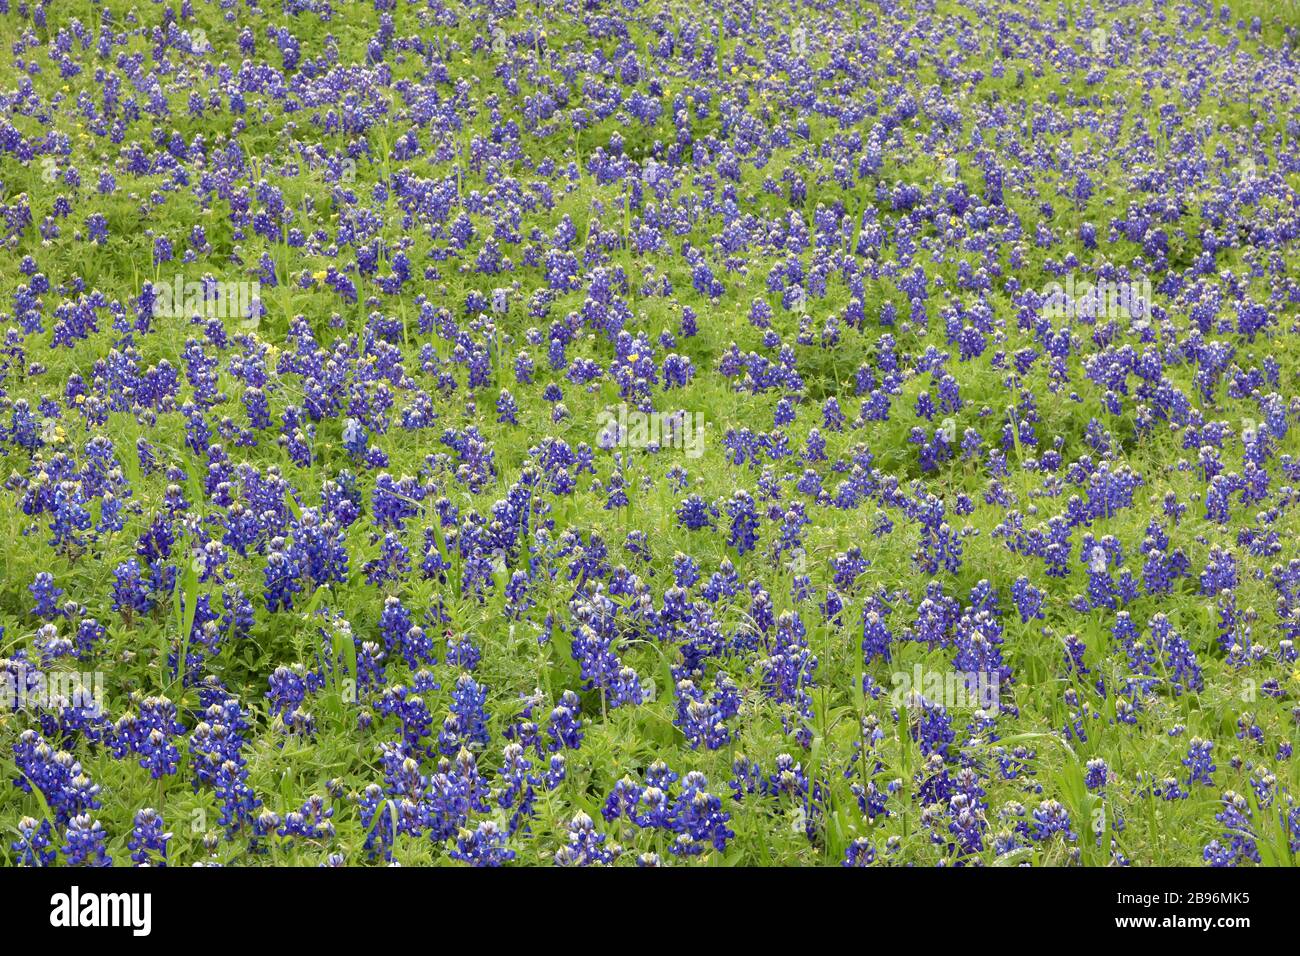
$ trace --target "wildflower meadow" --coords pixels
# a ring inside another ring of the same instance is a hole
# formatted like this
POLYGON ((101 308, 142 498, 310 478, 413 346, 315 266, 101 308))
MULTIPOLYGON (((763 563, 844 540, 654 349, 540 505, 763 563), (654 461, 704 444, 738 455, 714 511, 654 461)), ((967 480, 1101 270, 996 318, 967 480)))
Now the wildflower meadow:
POLYGON ((1300 3, 1243 0, 0 0, 0 863, 10 867, 490 866, 639 867, 1271 867, 1295 864, 1300 847, 1300 488, 1300 3))

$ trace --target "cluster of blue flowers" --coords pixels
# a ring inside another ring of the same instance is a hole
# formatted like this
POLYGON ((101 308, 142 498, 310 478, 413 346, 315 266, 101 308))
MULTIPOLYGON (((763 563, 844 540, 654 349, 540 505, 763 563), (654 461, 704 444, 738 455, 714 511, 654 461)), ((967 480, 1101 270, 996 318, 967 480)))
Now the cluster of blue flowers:
POLYGON ((1300 630, 1300 410, 1290 338, 1300 332, 1300 160, 1293 90, 1300 27, 1200 1, 1072 8, 1043 3, 717 3, 707 9, 661 0, 403 0, 134 4, 101 0, 92 23, 48 0, 0 0, 0 247, 0 452, 8 535, 0 610, 0 737, 15 769, 2 808, 13 860, 26 866, 256 863, 658 865, 702 863, 981 864, 1278 863, 1300 852, 1293 757, 1300 630), (1126 823, 1158 806, 1162 840, 1126 823))

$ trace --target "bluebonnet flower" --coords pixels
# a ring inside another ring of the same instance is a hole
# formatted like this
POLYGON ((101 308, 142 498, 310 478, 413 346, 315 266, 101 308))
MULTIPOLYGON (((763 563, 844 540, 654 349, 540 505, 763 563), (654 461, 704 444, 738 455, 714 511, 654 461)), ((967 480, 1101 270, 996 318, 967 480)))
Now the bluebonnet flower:
POLYGON ((1089 790, 1095 791, 1104 788, 1110 779, 1110 771, 1105 761, 1100 758, 1093 758, 1087 762, 1085 770, 1085 784, 1089 790))
POLYGON ((945 759, 949 756, 949 748, 956 738, 947 710, 940 704, 929 701, 914 690, 908 703, 911 714, 911 735, 925 755, 935 754, 945 759))
POLYGON ((677 517, 680 524, 688 530, 698 530, 704 528, 713 528, 718 514, 717 509, 703 500, 698 495, 692 494, 683 499, 677 510, 677 517))
POLYGON ((268 678, 269 689, 265 694, 272 715, 282 718, 287 723, 294 713, 300 710, 308 695, 308 679, 303 666, 297 664, 290 667, 280 666, 268 678))
MULTIPOLYGON (((385 599, 379 619, 378 627, 384 642, 384 648, 388 655, 402 648, 407 634, 414 625, 409 613, 398 597, 391 595, 385 599)), ((419 659, 408 661, 408 666, 415 666, 419 659)))
POLYGON ((445 755, 452 756, 464 747, 485 745, 491 740, 486 725, 487 714, 484 708, 487 692, 468 674, 462 673, 458 679, 452 694, 450 713, 444 722, 438 738, 438 748, 445 755))
POLYGON ((358 799, 360 820, 365 837, 363 848, 370 857, 381 855, 387 861, 392 861, 392 847, 395 841, 396 833, 395 819, 399 817, 397 804, 384 797, 384 789, 377 784, 369 784, 358 799))
POLYGON ((419 808, 422 825, 427 828, 432 838, 438 841, 449 839, 463 827, 471 813, 487 813, 489 788, 479 773, 475 756, 463 747, 452 760, 445 757, 439 761, 437 772, 430 777, 429 786, 419 808))
POLYGON ((105 847, 106 834, 99 822, 84 814, 74 818, 69 822, 66 833, 66 841, 62 851, 69 866, 107 867, 112 865, 112 859, 107 855, 105 847))
POLYGON ((506 834, 499 830, 494 820, 481 821, 475 830, 462 830, 457 839, 456 848, 449 853, 452 858, 481 867, 496 867, 513 860, 516 852, 506 847, 506 834))
POLYGON ((302 590, 302 584, 299 579, 300 569, 296 562, 281 550, 272 550, 268 556, 264 569, 265 587, 264 594, 268 610, 273 612, 281 608, 288 609, 293 608, 293 595, 302 590))
POLYGON ((1157 659, 1154 651, 1142 637, 1128 612, 1120 611, 1116 616, 1112 632, 1115 639, 1125 651, 1129 672, 1139 675, 1149 675, 1153 673, 1153 665, 1157 659))
MULTIPOLYGON (((599 690, 605 707, 614 708, 628 704, 640 704, 642 692, 638 676, 632 669, 624 666, 612 649, 618 634, 608 625, 612 622, 606 615, 589 618, 600 627, 599 631, 588 624, 580 624, 574 636, 571 655, 580 665, 581 676, 587 688, 599 690)), ((606 599, 597 593, 593 592, 596 603, 606 599)))
POLYGON ((506 601, 506 614, 515 619, 522 618, 527 614, 528 610, 536 605, 536 601, 532 598, 529 592, 530 579, 528 573, 522 570, 515 570, 512 575, 504 590, 506 601))
POLYGON ((731 519, 731 523, 728 544, 736 549, 742 555, 755 548, 757 541, 758 520, 753 499, 747 492, 738 489, 727 506, 727 513, 731 519))
POLYGON ((876 849, 868 839, 859 837, 854 839, 846 849, 842 866, 849 867, 864 867, 869 866, 876 861, 876 849))
POLYGON ((33 643, 33 647, 40 655, 41 667, 50 668, 58 659, 72 655, 74 651, 74 646, 70 640, 59 635, 57 629, 54 624, 45 624, 37 630, 33 643))
POLYGON ((544 779, 547 791, 556 790, 567 778, 567 765, 565 757, 561 754, 553 754, 550 759, 548 769, 544 779))
POLYGON ((13 782, 26 794, 38 789, 55 815, 55 822, 62 825, 74 817, 102 807, 99 798, 100 789, 82 770, 81 764, 68 752, 54 750, 33 730, 24 730, 12 747, 15 766, 19 773, 13 782))
POLYGON ((934 496, 930 496, 924 501, 917 504, 916 515, 922 526, 921 544, 915 556, 916 563, 925 574, 937 574, 941 568, 949 572, 955 572, 961 565, 962 544, 956 532, 945 520, 944 502, 934 496))
POLYGON ((433 718, 422 696, 404 685, 396 685, 385 690, 377 708, 380 714, 397 716, 402 726, 403 742, 412 752, 425 750, 426 746, 422 741, 431 734, 433 718))
POLYGON ((1165 667, 1176 696, 1188 691, 1200 691, 1204 686, 1204 681, 1199 663, 1188 642, 1173 628, 1165 614, 1157 614, 1150 621, 1152 640, 1156 647, 1165 654, 1165 667))
POLYGON ((476 669, 481 659, 481 651, 468 636, 458 637, 453 636, 448 638, 448 647, 446 655, 446 663, 467 671, 472 671, 476 669))
POLYGON ((1199 782, 1208 786, 1213 785, 1212 775, 1217 768, 1213 762, 1212 753, 1214 742, 1200 737, 1193 737, 1189 742, 1187 755, 1182 762, 1189 770, 1187 783, 1189 787, 1199 782))
POLYGON ((385 663, 387 655, 375 642, 366 641, 361 643, 356 652, 357 669, 356 688, 358 695, 381 688, 387 683, 385 663))
POLYGON ((1213 840, 1204 848, 1203 857, 1208 864, 1215 867, 1234 866, 1243 861, 1258 863, 1260 858, 1250 804, 1245 797, 1235 791, 1227 790, 1222 795, 1221 810, 1214 818, 1226 828, 1221 837, 1213 840))
POLYGON ((513 425, 517 424, 518 404, 514 398, 508 390, 502 389, 496 404, 498 415, 497 422, 513 425))
POLYGON ((879 604, 873 602, 868 604, 864 614, 862 647, 865 663, 869 665, 877 657, 888 663, 892 658, 891 646, 893 642, 893 635, 886 625, 879 604))
POLYGON ((1065 807, 1056 800, 1045 800, 1033 811, 1029 831, 1030 838, 1037 842, 1043 842, 1058 834, 1068 841, 1076 840, 1069 814, 1065 807))
POLYGON ((53 836, 49 820, 38 821, 30 817, 23 817, 18 823, 18 839, 11 844, 11 850, 18 855, 19 866, 40 867, 50 866, 56 858, 57 854, 53 847, 53 836))
POLYGON ((64 593, 63 589, 55 586, 53 575, 48 572, 39 572, 28 589, 32 594, 35 604, 32 612, 34 616, 47 619, 55 617, 59 612, 59 599, 64 593))
POLYGON ((719 852, 725 851, 728 841, 736 835, 728 826, 730 814, 722 810, 721 799, 706 791, 707 781, 703 775, 693 771, 683 778, 681 791, 673 808, 669 826, 679 834, 669 848, 675 854, 693 856, 704 852, 707 844, 719 852))
POLYGON ((697 749, 702 742, 710 750, 717 749, 729 743, 733 736, 724 722, 738 712, 740 701, 737 689, 725 674, 719 674, 715 683, 716 688, 713 694, 708 696, 690 680, 683 679, 677 682, 677 715, 673 723, 681 729, 692 749, 697 749))
POLYGON ((572 690, 566 690, 561 696, 548 721, 547 734, 550 742, 548 746, 552 752, 564 749, 579 749, 583 738, 580 700, 572 690))
POLYGON ((371 585, 378 586, 401 580, 410 572, 410 553, 397 534, 390 532, 382 539, 380 554, 374 559, 363 566, 368 581, 371 585))
POLYGON ((759 783, 759 791, 770 797, 784 797, 794 802, 803 824, 804 830, 809 839, 814 839, 818 819, 821 813, 822 794, 821 785, 810 780, 798 762, 790 754, 780 754, 776 757, 774 772, 759 783))
POLYGON ((166 866, 166 860, 168 845, 172 835, 165 832, 162 816, 150 807, 137 812, 134 819, 134 825, 128 843, 132 861, 138 866, 166 866))
POLYGON ((1035 618, 1039 619, 1043 617, 1042 610, 1045 594, 1031 584, 1028 578, 1022 575, 1015 580, 1012 589, 1012 596, 1023 624, 1035 618))
POLYGON ((518 743, 506 744, 503 753, 503 765, 498 777, 504 785, 497 801, 503 809, 513 810, 508 827, 509 833, 514 833, 527 817, 532 816, 536 794, 534 788, 543 782, 540 778, 530 773, 533 764, 524 754, 524 748, 518 743))
POLYGON ((567 842, 554 855, 554 864, 562 866, 578 866, 609 865, 618 854, 614 849, 605 847, 606 835, 596 831, 591 817, 580 811, 572 819, 567 828, 567 842))
POLYGON ((214 791, 221 808, 220 825, 225 828, 228 839, 233 840, 235 835, 247 824, 252 822, 254 813, 261 805, 261 800, 257 797, 248 783, 248 770, 241 760, 226 759, 216 769, 213 781, 214 791))
POLYGON ((50 510, 51 514, 50 529, 52 536, 49 543, 59 552, 70 556, 80 553, 86 543, 85 532, 91 530, 93 523, 91 514, 87 506, 87 499, 79 482, 61 481, 56 485, 50 510))
POLYGON ((323 797, 313 795, 303 804, 299 810, 286 813, 276 832, 280 838, 298 837, 309 840, 329 840, 335 835, 335 828, 330 819, 333 815, 333 808, 325 806, 323 797))
MULTIPOLYGON (((794 612, 784 612, 777 624, 772 653, 760 663, 763 671, 763 690, 768 697, 779 703, 792 705, 800 719, 796 737, 804 747, 811 744, 811 731, 808 725, 812 715, 812 699, 810 688, 815 685, 814 673, 818 666, 818 658, 808 649, 804 624, 794 612)), ((786 731, 790 732, 790 720, 783 715, 786 731)))

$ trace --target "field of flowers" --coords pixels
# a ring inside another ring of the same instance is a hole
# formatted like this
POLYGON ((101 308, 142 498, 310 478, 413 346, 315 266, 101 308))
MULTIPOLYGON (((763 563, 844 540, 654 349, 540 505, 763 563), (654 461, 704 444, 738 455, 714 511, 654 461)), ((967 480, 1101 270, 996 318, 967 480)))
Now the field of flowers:
POLYGON ((1293 3, 740 0, 0 0, 0 831, 0 863, 15 865, 1288 865, 1300 850, 1300 668, 1300 397, 1300 7, 1293 3))

